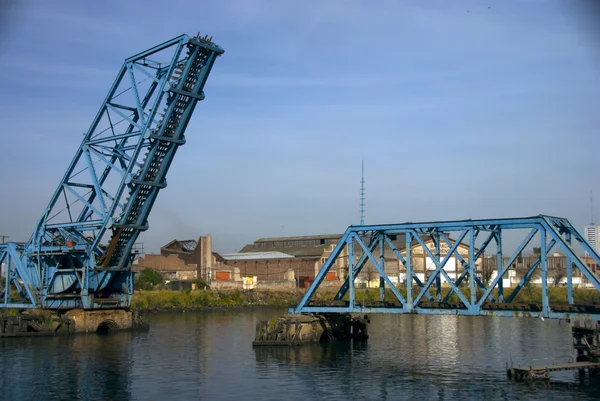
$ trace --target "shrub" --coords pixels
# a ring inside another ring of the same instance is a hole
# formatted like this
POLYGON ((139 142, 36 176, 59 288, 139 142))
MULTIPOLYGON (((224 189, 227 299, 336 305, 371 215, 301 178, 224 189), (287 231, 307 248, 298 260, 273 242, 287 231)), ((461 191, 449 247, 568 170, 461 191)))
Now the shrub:
POLYGON ((152 289, 156 285, 163 283, 163 278, 161 273, 157 271, 150 268, 146 268, 141 270, 137 278, 136 283, 136 288, 147 289, 152 289))

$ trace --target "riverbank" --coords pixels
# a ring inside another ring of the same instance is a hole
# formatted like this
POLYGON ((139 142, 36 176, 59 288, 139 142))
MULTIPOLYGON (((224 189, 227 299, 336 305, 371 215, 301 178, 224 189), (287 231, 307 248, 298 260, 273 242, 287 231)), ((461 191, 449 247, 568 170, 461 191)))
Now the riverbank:
MULTIPOLYGON (((234 290, 203 290, 189 291, 159 290, 136 290, 133 296, 131 306, 134 311, 139 312, 170 311, 198 310, 217 308, 246 308, 261 307, 288 308, 298 305, 305 293, 306 289, 294 289, 284 290, 254 290, 250 291, 234 290)), ((574 289, 573 294, 575 304, 584 305, 600 305, 600 293, 594 289, 574 289)), ((526 286, 520 292, 513 303, 541 303, 541 288, 536 286, 526 286)), ((552 287, 548 289, 551 304, 566 304, 566 287, 552 287)), ((356 300, 371 302, 379 299, 379 289, 356 289, 356 300)), ((328 288, 319 290, 312 300, 332 300, 338 289, 328 288)), ((0 311, 0 316, 13 316, 18 314, 18 309, 5 309, 0 311)), ((388 288, 385 299, 393 299, 393 295, 388 288)), ((450 302, 459 302, 458 298, 455 294, 450 298, 450 302)), ((512 289, 505 289, 505 296, 511 293, 512 289)), ((444 288, 442 292, 444 296, 450 289, 444 288)), ((496 290, 491 294, 496 297, 496 290)), ((399 291, 405 296, 403 289, 399 291)))
POLYGON ((287 291, 262 290, 264 291, 218 290, 177 291, 167 290, 136 291, 133 296, 132 307, 136 311, 143 312, 197 310, 216 308, 274 307, 280 308, 293 306, 299 303, 305 290, 291 289, 287 291))
MULTIPOLYGON (((305 293, 306 289, 291 289, 287 290, 254 290, 250 291, 234 290, 207 290, 185 291, 161 290, 139 290, 134 293, 131 306, 136 312, 172 311, 197 310, 216 308, 233 308, 267 307, 286 308, 296 306, 300 301, 305 293)), ((594 289, 573 289, 574 303, 584 305, 600 305, 600 293, 594 289)), ((536 286, 525 286, 519 293, 513 303, 541 303, 541 288, 536 286)), ((567 292, 565 287, 552 287, 548 289, 551 304, 565 304, 567 292)), ((379 289, 357 289, 356 299, 367 301, 374 301, 379 299, 379 289)), ((337 289, 321 289, 314 295, 313 300, 332 300, 337 292, 337 289)), ((459 301, 455 293, 449 300, 453 302, 459 301)), ((509 295, 513 289, 505 289, 505 296, 509 295)), ((387 300, 394 297, 388 289, 387 300)), ((450 290, 445 287, 441 293, 445 294, 450 290)), ((491 295, 496 296, 496 290, 491 295)))

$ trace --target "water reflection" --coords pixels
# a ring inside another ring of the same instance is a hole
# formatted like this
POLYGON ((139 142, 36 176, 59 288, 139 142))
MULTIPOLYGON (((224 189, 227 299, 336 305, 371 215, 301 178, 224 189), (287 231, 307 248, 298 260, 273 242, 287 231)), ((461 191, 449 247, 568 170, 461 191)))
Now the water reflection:
POLYGON ((558 376, 560 382, 549 385, 530 385, 507 382, 504 366, 514 351, 539 358, 553 348, 568 346, 571 342, 569 326, 551 320, 411 315, 401 316, 371 315, 370 338, 366 343, 341 342, 294 347, 250 347, 258 321, 282 315, 283 310, 240 310, 150 315, 150 331, 139 333, 122 333, 106 336, 93 335, 55 338, 5 339, 0 342, 0 400, 102 399, 125 400, 213 400, 254 399, 258 400, 353 399, 369 400, 422 399, 566 399, 596 399, 600 389, 599 380, 586 378, 580 379, 571 371, 558 376))
POLYGON ((292 373, 303 388, 310 388, 317 398, 340 397, 375 399, 419 398, 454 399, 511 398, 525 396, 530 399, 544 399, 550 394, 563 396, 572 395, 574 391, 589 395, 594 394, 590 387, 583 388, 572 371, 561 378, 566 382, 541 387, 507 382, 505 374, 505 364, 514 350, 526 348, 529 355, 541 356, 551 347, 561 346, 570 341, 570 327, 555 322, 525 321, 517 319, 407 315, 403 316, 372 316, 371 337, 367 343, 338 342, 292 348, 282 347, 257 347, 254 351, 257 369, 261 377, 292 373))
POLYGON ((83 399, 91 400, 114 399, 130 399, 132 352, 132 343, 135 333, 118 333, 110 336, 86 335, 63 337, 16 339, 3 339, 0 343, 0 375, 2 384, 0 392, 1 398, 6 400, 83 399))

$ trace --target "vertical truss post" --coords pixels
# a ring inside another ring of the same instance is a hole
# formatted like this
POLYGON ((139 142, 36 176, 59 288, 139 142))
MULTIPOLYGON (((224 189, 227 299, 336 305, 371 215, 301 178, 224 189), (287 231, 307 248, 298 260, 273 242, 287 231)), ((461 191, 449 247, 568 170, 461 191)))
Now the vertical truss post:
MULTIPOLYGON (((436 229, 435 232, 434 240, 435 246, 435 255, 438 262, 441 260, 440 244, 440 240, 439 229, 436 229)), ((436 275, 436 301, 439 302, 441 301, 441 274, 436 275)))
MULTIPOLYGON (((380 264, 382 268, 382 269, 385 273, 385 268, 384 247, 384 235, 386 234, 380 233, 379 236, 380 236, 379 240, 380 254, 380 264)), ((384 277, 380 275, 379 285, 380 293, 380 300, 382 303, 385 299, 385 282, 384 277)))
POLYGON ((547 247, 546 238, 546 230, 544 227, 540 227, 539 231, 541 240, 540 242, 541 252, 540 259, 541 257, 542 289, 542 312, 544 316, 548 316, 549 308, 548 283, 547 284, 548 273, 547 258, 546 251, 547 247))
MULTIPOLYGON (((566 264, 567 286, 567 295, 569 304, 573 304, 572 278, 572 261, 570 256, 568 252, 566 254, 566 264)), ((566 232, 565 239, 568 245, 571 246, 571 232, 566 232)))
MULTIPOLYGON (((6 267, 5 276, 4 297, 4 304, 8 306, 9 294, 10 290, 9 288, 10 282, 9 278, 10 266, 11 261, 8 252, 3 252, 2 255, 6 261, 5 265, 6 267)), ((1 265, 3 257, 2 259, 0 256, 0 265, 1 265)))
POLYGON ((412 283, 413 281, 412 256, 411 254, 412 236, 410 231, 405 232, 405 248, 406 252, 405 261, 406 279, 405 280, 406 284, 407 298, 406 297, 407 302, 404 309, 408 312, 412 311, 413 307, 412 283))
MULTIPOLYGON (((496 266, 497 274, 501 273, 503 261, 502 263, 502 238, 501 229, 497 228, 495 232, 495 237, 497 246, 496 259, 496 266)), ((503 281, 501 278, 498 282, 498 303, 504 303, 503 285, 503 281)))
POLYGON ((475 232, 472 226, 469 231, 469 260, 470 278, 469 282, 470 288, 470 298, 471 306, 474 307, 476 306, 476 286, 475 288, 476 280, 475 255, 475 245, 474 247, 475 239, 475 232))
POLYGON ((348 252, 349 282, 349 293, 350 291, 349 300, 349 309, 352 310, 354 309, 355 301, 355 297, 354 274, 354 250, 353 244, 354 234, 349 236, 347 244, 348 248, 348 252))

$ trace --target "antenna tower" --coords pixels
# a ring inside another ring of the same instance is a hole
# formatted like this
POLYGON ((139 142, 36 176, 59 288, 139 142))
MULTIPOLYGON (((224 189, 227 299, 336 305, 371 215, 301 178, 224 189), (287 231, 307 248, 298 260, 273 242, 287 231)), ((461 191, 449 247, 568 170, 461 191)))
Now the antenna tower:
POLYGON ((364 160, 362 160, 362 173, 361 178, 360 199, 360 225, 364 225, 365 200, 365 188, 364 183, 365 185, 364 174, 364 160))
POLYGON ((593 197, 592 190, 590 190, 590 204, 591 220, 590 224, 591 226, 595 226, 594 218, 593 201, 593 197))

